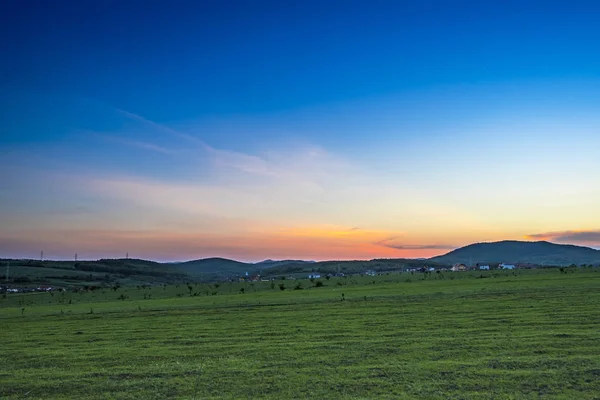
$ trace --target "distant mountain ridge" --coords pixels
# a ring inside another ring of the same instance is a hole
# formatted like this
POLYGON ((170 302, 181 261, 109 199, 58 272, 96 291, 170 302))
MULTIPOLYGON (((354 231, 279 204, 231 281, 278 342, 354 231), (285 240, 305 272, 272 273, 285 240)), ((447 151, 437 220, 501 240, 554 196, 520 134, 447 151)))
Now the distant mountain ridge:
POLYGON ((10 260, 0 260, 2 266, 11 264, 11 277, 24 283, 51 284, 62 286, 76 285, 104 285, 118 283, 132 285, 173 283, 199 280, 204 281, 217 281, 248 275, 253 276, 259 274, 264 277, 307 277, 309 273, 318 272, 322 275, 333 274, 361 274, 367 271, 385 272, 414 270, 426 267, 443 268, 459 263, 470 265, 507 263, 512 264, 533 264, 543 266, 591 265, 600 266, 600 250, 574 245, 561 245, 548 242, 501 241, 488 243, 475 243, 429 259, 383 259, 339 261, 267 260, 256 263, 248 263, 217 257, 173 263, 162 263, 138 259, 103 259, 94 261, 10 260))
POLYGON ((466 264, 487 263, 525 263, 541 265, 552 265, 559 266, 563 265, 600 264, 600 251, 587 247, 572 245, 565 245, 552 243, 545 241, 538 241, 532 242, 508 240, 498 242, 476 243, 451 251, 444 255, 431 258, 428 260, 442 264, 451 264, 462 263, 466 264))

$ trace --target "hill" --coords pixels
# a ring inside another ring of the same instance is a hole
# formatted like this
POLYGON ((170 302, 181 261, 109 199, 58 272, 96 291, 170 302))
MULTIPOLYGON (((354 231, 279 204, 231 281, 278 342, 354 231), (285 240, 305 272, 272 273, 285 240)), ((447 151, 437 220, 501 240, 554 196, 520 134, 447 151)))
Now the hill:
POLYGON ((545 241, 530 242, 522 241, 501 241, 497 242, 472 244, 452 251, 444 255, 431 258, 430 261, 442 264, 450 264, 463 263, 467 264, 486 263, 526 263, 540 265, 548 265, 561 266, 574 264, 578 265, 585 264, 600 264, 600 250, 580 246, 555 244, 545 241))
POLYGON ((252 273, 261 268, 254 264, 241 262, 223 258, 207 258, 172 264, 171 265, 173 269, 191 276, 220 275, 220 276, 243 275, 247 272, 252 273))
POLYGON ((193 277, 200 277, 204 279, 211 279, 232 277, 245 275, 247 271, 250 275, 262 272, 263 274, 275 268, 295 267, 315 264, 313 261, 293 260, 270 260, 270 259, 255 263, 247 263, 224 258, 207 258, 172 264, 174 269, 178 271, 189 275, 193 277))
POLYGON ((119 284, 124 285, 135 285, 176 283, 188 281, 190 277, 179 271, 175 270, 172 266, 151 261, 134 259, 103 259, 95 261, 8 260, 1 260, 0 266, 10 265, 9 280, 5 277, 6 271, 3 267, 0 275, 2 283, 14 284, 30 286, 35 285, 43 285, 63 287, 74 286, 103 286, 119 284))

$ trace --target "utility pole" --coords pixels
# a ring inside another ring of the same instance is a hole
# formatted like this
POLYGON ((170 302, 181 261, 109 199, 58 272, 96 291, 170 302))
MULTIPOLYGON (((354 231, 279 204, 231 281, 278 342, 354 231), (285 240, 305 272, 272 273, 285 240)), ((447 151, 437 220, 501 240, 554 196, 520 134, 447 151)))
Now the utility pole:
POLYGON ((74 258, 76 263, 78 256, 78 255, 76 252, 74 258))
POLYGON ((43 252, 44 254, 43 250, 41 251, 40 260, 43 261, 43 252))

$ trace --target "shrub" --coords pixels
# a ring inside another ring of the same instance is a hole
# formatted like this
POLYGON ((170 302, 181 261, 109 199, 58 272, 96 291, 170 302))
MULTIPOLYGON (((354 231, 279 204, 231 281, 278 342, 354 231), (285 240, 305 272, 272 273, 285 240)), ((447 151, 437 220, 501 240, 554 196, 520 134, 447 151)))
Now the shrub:
POLYGON ((284 291, 286 288, 284 284, 282 283, 283 284, 279 284, 279 287, 281 291, 284 291))
POLYGON ((315 287, 323 287, 324 285, 322 281, 318 281, 315 283, 315 287))

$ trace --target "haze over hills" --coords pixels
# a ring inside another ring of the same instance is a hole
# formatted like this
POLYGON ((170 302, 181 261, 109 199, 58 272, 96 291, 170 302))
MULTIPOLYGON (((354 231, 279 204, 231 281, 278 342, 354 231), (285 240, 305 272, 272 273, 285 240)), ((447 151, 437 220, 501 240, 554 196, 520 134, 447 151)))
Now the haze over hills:
POLYGON ((279 266, 287 264, 296 263, 315 263, 315 261, 297 260, 274 260, 269 259, 258 262, 254 264, 265 267, 272 267, 279 266))
POLYGON ((542 265, 600 264, 600 251, 588 247, 557 244, 544 241, 531 242, 521 241, 502 241, 498 242, 472 244, 452 251, 444 255, 431 258, 429 260, 437 263, 448 264, 463 263, 467 264, 484 263, 526 263, 542 265))

